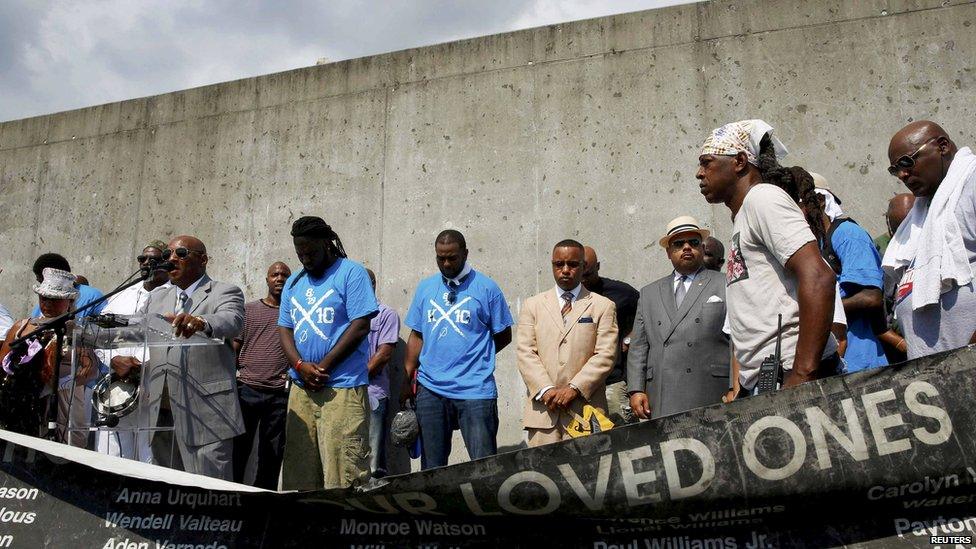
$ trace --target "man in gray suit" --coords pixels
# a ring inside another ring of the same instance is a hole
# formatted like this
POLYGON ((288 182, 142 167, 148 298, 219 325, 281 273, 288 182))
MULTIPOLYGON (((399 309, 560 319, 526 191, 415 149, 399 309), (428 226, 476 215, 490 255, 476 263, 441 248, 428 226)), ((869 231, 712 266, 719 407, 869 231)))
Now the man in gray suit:
MULTIPOLYGON (((224 340, 224 345, 153 348, 144 375, 149 375, 149 426, 168 425, 171 417, 179 459, 185 471, 228 480, 233 480, 232 458, 234 437, 243 432, 243 423, 236 390, 236 358, 231 343, 243 327, 243 293, 238 287, 212 280, 206 273, 208 258, 204 244, 193 236, 180 236, 171 240, 162 257, 175 265, 169 274, 171 284, 156 289, 150 294, 146 313, 161 315, 171 321, 177 337, 189 337, 198 332, 212 338, 224 340)), ((170 463, 171 446, 165 443, 165 431, 153 435, 153 459, 155 463, 177 467, 178 463, 170 463)), ((142 366, 136 357, 118 357, 112 358, 112 367, 121 376, 142 366)))
POLYGON ((725 275, 703 268, 703 242, 710 234, 691 216, 683 216, 670 221, 665 236, 660 240, 674 268, 673 272, 641 289, 628 357, 627 384, 632 410, 641 419, 657 418, 720 402, 729 387, 730 371, 730 350, 728 337, 722 332, 725 316, 725 275))

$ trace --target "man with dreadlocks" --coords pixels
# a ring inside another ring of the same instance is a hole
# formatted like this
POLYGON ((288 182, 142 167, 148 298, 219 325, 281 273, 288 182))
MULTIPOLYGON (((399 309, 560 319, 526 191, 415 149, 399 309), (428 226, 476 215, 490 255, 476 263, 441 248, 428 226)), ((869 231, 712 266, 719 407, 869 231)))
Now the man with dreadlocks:
POLYGON ((379 310, 367 271, 363 266, 347 258, 338 234, 320 217, 307 216, 294 221, 291 232, 296 253, 304 269, 288 277, 281 295, 278 322, 283 351, 292 367, 289 371, 292 383, 289 394, 282 476, 282 489, 305 489, 349 487, 365 481, 369 473, 368 343, 370 320, 379 310))
POLYGON ((800 198, 797 188, 784 189, 765 181, 775 181, 775 170, 781 169, 776 158, 787 153, 781 142, 771 135, 772 128, 762 120, 746 120, 725 125, 713 131, 703 144, 697 175, 701 192, 709 203, 725 203, 732 213, 733 223, 727 267, 727 310, 735 358, 740 366, 739 378, 742 387, 751 391, 756 385, 760 365, 766 356, 773 354, 777 338, 777 316, 782 315, 782 364, 787 373, 783 386, 793 386, 836 371, 840 361, 835 340, 830 331, 835 293, 834 275, 820 255, 818 240, 797 204, 800 198))

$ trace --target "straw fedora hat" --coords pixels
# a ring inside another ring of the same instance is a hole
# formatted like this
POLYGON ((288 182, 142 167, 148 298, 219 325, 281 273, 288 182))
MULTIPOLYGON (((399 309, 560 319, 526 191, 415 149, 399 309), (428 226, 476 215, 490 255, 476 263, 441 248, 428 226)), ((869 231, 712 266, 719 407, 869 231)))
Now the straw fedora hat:
POLYGON ((659 241, 660 245, 667 250, 670 241, 673 236, 683 233, 693 232, 699 234, 702 240, 706 239, 710 235, 710 231, 702 227, 700 223, 693 217, 689 216, 679 216, 668 223, 666 233, 659 241))
POLYGON ((75 287, 75 278, 73 274, 67 271, 51 268, 44 268, 42 272, 43 276, 43 282, 33 284, 33 291, 40 296, 51 299, 68 299, 72 300, 77 298, 79 294, 79 290, 75 287))

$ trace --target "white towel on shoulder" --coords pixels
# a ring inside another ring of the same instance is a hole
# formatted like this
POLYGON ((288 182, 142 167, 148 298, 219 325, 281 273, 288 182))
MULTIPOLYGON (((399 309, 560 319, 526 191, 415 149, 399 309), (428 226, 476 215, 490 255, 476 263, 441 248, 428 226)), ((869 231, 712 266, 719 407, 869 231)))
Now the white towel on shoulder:
POLYGON ((916 198, 913 208, 899 227, 889 244, 882 262, 882 266, 891 283, 898 284, 896 277, 914 261, 914 280, 912 294, 912 310, 939 302, 941 294, 957 286, 964 286, 973 280, 973 273, 955 214, 955 210, 966 182, 976 174, 976 157, 967 146, 957 151, 946 175, 932 198, 916 198))

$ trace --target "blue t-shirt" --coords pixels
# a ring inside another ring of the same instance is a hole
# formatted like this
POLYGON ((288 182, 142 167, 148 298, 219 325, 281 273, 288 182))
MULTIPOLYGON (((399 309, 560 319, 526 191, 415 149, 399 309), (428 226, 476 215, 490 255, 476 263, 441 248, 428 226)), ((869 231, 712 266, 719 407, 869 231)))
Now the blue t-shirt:
MULTIPOLYGON (((836 227, 831 238, 831 243, 842 265, 842 271, 838 278, 841 290, 841 297, 845 298, 865 287, 883 288, 883 273, 880 265, 881 258, 871 238, 866 231, 854 222, 843 222, 836 227)), ((877 366, 883 366, 888 364, 883 348, 873 331, 869 317, 861 313, 847 314, 848 328, 848 346, 844 358, 849 373, 877 366)))
MULTIPOLYGON (((103 293, 96 288, 86 285, 78 285, 79 295, 72 308, 77 309, 103 297, 103 293)), ((105 306, 105 302, 85 311, 79 315, 79 318, 100 314, 105 306)), ((36 304, 30 315, 35 318, 40 317, 41 313, 39 305, 36 304)))
MULTIPOLYGON (((378 310, 378 304, 368 275, 364 267, 357 262, 344 258, 338 258, 326 271, 321 278, 313 279, 303 270, 290 276, 286 282, 281 298, 278 325, 293 330, 295 343, 302 360, 308 362, 319 362, 329 353, 353 320, 373 316, 378 310)), ((340 362, 334 365, 329 373, 330 377, 325 385, 336 388, 350 388, 368 385, 368 346, 367 337, 363 337, 359 345, 340 362)), ((303 386, 294 369, 289 368, 289 374, 298 385, 303 386)))
POLYGON ((453 304, 449 303, 449 289, 440 273, 420 281, 405 322, 412 329, 423 334, 423 346, 419 360, 418 381, 426 388, 444 397, 459 399, 481 399, 498 398, 494 379, 495 359, 495 344, 492 336, 511 326, 513 322, 507 303, 498 285, 488 277, 472 269, 458 287, 453 304))

